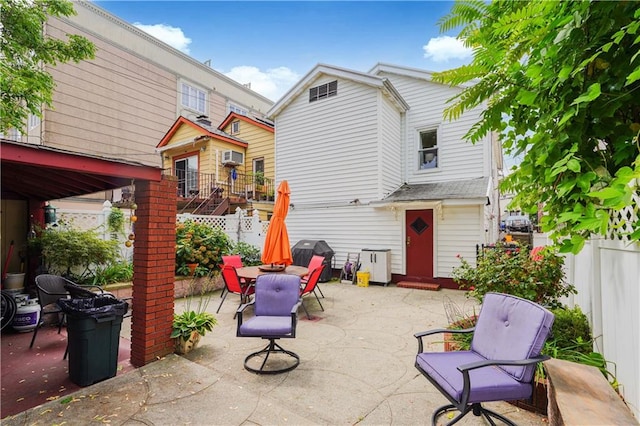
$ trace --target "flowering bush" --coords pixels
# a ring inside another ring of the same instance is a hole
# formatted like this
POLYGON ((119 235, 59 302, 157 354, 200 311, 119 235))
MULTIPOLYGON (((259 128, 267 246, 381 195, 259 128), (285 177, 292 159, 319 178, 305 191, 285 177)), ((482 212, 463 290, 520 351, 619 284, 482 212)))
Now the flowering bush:
POLYGON ((478 257, 475 268, 466 260, 458 256, 461 260, 461 266, 454 268, 452 275, 455 282, 468 291, 468 295, 481 302, 484 295, 488 292, 499 292, 514 295, 550 307, 560 307, 559 298, 576 293, 575 287, 564 282, 564 258, 558 255, 549 247, 536 252, 534 256, 530 256, 528 248, 517 245, 506 245, 499 242, 495 247, 485 248, 478 257))
POLYGON ((218 270, 221 263, 221 256, 229 251, 231 243, 227 235, 219 228, 188 220, 184 222, 176 225, 176 273, 179 275, 192 275, 188 264, 198 264, 193 275, 198 276, 203 276, 208 275, 211 271, 218 270))

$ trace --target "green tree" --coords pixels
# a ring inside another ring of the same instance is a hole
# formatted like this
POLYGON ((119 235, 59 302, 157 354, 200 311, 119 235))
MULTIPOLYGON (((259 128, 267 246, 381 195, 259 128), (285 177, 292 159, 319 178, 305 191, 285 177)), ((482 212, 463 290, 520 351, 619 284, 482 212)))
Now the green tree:
MULTIPOLYGON (((501 189, 517 194, 513 202, 531 214, 542 204, 545 215, 541 222, 542 230, 548 231, 563 252, 578 252, 592 233, 604 235, 608 232, 612 213, 634 204, 632 194, 636 190, 630 183, 640 176, 639 136, 640 126, 640 3, 631 1, 496 1, 488 4, 482 1, 456 1, 448 15, 439 20, 442 32, 461 27, 459 38, 475 52, 470 64, 434 75, 434 81, 454 85, 474 82, 454 98, 444 114, 447 119, 455 119, 472 107, 484 105, 486 109, 480 121, 473 126, 465 138, 474 143, 489 132, 498 132, 506 154, 523 155, 523 162, 502 182, 501 189)), ((634 221, 627 230, 614 230, 636 241, 640 240, 640 221, 634 221)))
POLYGON ((0 89, 1 99, 0 122, 0 132, 4 133, 11 128, 22 130, 30 113, 41 117, 41 105, 52 106, 52 93, 55 86, 53 79, 43 68, 44 64, 54 65, 59 62, 78 61, 94 57, 95 49, 93 44, 82 36, 67 34, 68 42, 49 37, 43 32, 43 26, 49 16, 61 17, 75 15, 72 2, 65 0, 0 0, 0 58, 0 89))

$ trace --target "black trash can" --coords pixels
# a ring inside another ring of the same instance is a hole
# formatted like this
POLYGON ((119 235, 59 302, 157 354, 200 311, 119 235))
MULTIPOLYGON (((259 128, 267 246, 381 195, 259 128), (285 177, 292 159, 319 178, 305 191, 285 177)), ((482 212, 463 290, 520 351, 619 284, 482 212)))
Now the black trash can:
POLYGON ((314 255, 322 256, 325 258, 324 263, 326 265, 319 279, 319 282, 326 282, 331 280, 332 276, 332 260, 335 253, 327 243, 323 240, 301 240, 292 247, 293 264, 299 266, 307 266, 314 255))
POLYGON ((123 317, 128 310, 128 303, 109 295, 99 295, 91 298, 59 299, 58 304, 67 317, 68 348, 69 364, 69 376, 71 381, 80 386, 87 386, 109 378, 115 377, 117 369, 120 333, 123 317))

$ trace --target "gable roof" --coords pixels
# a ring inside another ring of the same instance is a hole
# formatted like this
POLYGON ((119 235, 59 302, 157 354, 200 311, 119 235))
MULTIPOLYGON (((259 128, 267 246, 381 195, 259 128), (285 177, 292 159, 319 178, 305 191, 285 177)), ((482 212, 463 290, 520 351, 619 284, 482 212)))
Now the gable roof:
POLYGON ((267 117, 271 118, 276 116, 298 96, 309 88, 313 82, 321 75, 325 75, 353 81, 381 90, 389 97, 399 110, 405 111, 410 109, 408 104, 402 97, 392 84, 385 78, 370 74, 330 65, 324 64, 318 64, 310 71, 289 90, 267 113, 267 117))
MULTIPOLYGON (((385 63, 377 63, 369 72, 370 74, 377 75, 384 73, 395 74, 414 78, 431 82, 435 84, 443 84, 433 81, 433 74, 436 72, 421 69, 396 65, 385 63)), ((463 83, 458 85, 457 87, 464 88, 474 86, 473 82, 469 83, 463 83)))
POLYGON ((228 113, 228 115, 217 128, 217 129, 222 131, 230 122, 237 119, 244 121, 268 131, 274 132, 274 128, 273 123, 266 120, 262 120, 254 117, 254 118, 239 114, 235 112, 228 113))
POLYGON ((209 137, 240 146, 245 148, 248 146, 247 142, 212 127, 202 121, 194 122, 180 115, 156 147, 156 151, 160 152, 187 144, 196 142, 205 137, 209 137), (168 144, 177 131, 183 124, 197 129, 203 133, 203 134, 192 139, 179 142, 168 146, 168 144))

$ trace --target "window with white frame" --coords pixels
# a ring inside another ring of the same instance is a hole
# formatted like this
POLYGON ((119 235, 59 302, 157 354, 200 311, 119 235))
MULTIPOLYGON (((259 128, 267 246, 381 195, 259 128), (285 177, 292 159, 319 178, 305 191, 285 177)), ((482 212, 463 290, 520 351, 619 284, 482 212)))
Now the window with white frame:
POLYGON ((434 129, 423 130, 419 131, 419 148, 418 152, 419 164, 419 169, 423 170, 428 169, 433 169, 438 167, 438 131, 437 128, 434 129))
POLYGON ((265 165, 264 164, 264 158, 258 158, 253 160, 253 167, 254 173, 259 173, 264 174, 265 165))
POLYGON ((28 121, 28 129, 31 130, 40 125, 41 124, 41 120, 39 116, 34 114, 29 114, 28 121))
POLYGON ((229 113, 235 113, 239 115, 246 116, 248 116, 248 111, 238 106, 233 104, 229 104, 228 109, 229 109, 229 113))
POLYGON ((231 122, 231 134, 235 134, 239 133, 240 129, 240 121, 238 120, 231 122))
POLYGON ((312 102, 337 95, 337 80, 325 84, 310 88, 309 91, 309 102, 312 102))
POLYGON ((22 136, 22 134, 19 129, 14 128, 10 128, 6 130, 6 133, 0 132, 0 136, 1 138, 5 138, 9 140, 20 141, 22 136))
POLYGON ((206 115, 206 107, 207 95, 204 91, 197 88, 186 83, 181 83, 181 104, 185 107, 201 113, 206 115))

